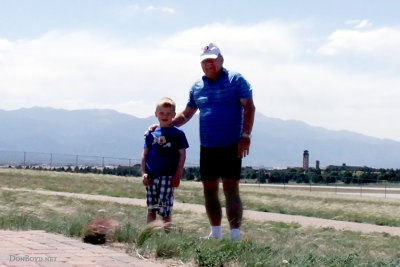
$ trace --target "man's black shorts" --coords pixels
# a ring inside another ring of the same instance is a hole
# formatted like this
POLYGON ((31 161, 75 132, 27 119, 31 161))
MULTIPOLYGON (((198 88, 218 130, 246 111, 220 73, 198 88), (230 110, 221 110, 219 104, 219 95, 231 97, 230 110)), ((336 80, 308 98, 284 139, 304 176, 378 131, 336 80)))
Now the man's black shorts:
POLYGON ((218 178, 240 180, 241 166, 242 160, 238 156, 238 145, 239 144, 235 143, 227 147, 212 147, 212 148, 201 146, 200 155, 200 172, 202 181, 212 181, 218 178))

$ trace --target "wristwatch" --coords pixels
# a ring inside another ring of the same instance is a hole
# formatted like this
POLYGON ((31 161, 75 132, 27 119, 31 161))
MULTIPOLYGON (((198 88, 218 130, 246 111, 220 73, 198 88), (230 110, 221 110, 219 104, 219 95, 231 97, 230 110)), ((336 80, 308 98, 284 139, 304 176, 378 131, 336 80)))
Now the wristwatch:
POLYGON ((242 133, 242 137, 245 137, 251 139, 251 134, 247 133, 242 133))

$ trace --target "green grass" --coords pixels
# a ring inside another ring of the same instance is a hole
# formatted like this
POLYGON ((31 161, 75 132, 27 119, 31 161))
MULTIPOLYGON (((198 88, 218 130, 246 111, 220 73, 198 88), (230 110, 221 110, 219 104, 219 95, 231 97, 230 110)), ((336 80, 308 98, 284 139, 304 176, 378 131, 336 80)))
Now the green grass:
MULTIPOLYGON (((267 212, 273 212, 286 214, 301 215, 322 218, 390 226, 400 226, 400 207, 398 199, 390 199, 367 197, 337 195, 333 193, 327 193, 250 187, 241 186, 241 194, 245 209, 267 212)), ((40 189, 78 193, 82 193, 135 198, 145 198, 145 191, 140 178, 87 174, 62 173, 43 171, 0 169, 0 187, 40 189)), ((175 198, 178 202, 202 204, 203 200, 201 183, 195 182, 181 182, 181 186, 176 190, 175 198)), ((224 198, 221 192, 221 200, 224 205, 224 198)))
POLYGON ((333 193, 324 193, 276 189, 254 188, 247 188, 242 198, 246 209, 286 214, 299 215, 345 221, 359 222, 391 226, 400 226, 400 218, 398 215, 400 212, 399 199, 387 199, 375 197, 367 197, 353 196, 337 195, 333 193))
MULTIPOLYGON (((400 238, 384 234, 365 234, 348 231, 336 231, 332 229, 318 229, 301 227, 297 224, 266 222, 258 222, 247 220, 243 223, 242 232, 243 242, 204 240, 198 238, 207 234, 209 230, 206 216, 187 212, 174 211, 173 219, 174 225, 172 232, 166 235, 163 231, 149 231, 145 224, 146 216, 146 208, 114 203, 72 199, 66 197, 42 195, 29 192, 8 192, 0 191, 0 228, 17 230, 40 229, 73 237, 80 238, 85 224, 99 215, 99 210, 103 210, 102 214, 118 220, 122 223, 122 228, 114 235, 113 240, 123 243, 127 252, 134 254, 138 253, 146 257, 170 259, 200 266, 284 266, 283 260, 289 261, 290 266, 397 266, 400 262, 400 238)), ((223 223, 224 236, 228 236, 226 222, 223 223)))
POLYGON ((58 172, 42 171, 22 170, 10 169, 0 169, 0 186, 14 188, 43 189, 47 190, 64 192, 83 193, 105 195, 121 197, 130 197, 145 198, 145 191, 138 178, 127 178, 108 175, 81 174, 58 172))

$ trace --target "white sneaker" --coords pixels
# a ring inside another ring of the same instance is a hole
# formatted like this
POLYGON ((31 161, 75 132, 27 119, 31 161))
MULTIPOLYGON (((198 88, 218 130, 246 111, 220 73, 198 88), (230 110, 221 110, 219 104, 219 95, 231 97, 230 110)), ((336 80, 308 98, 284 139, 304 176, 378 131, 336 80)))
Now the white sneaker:
POLYGON ((238 241, 242 240, 240 238, 240 230, 236 228, 237 229, 231 229, 230 237, 232 241, 238 241))
POLYGON ((222 237, 217 237, 212 235, 212 233, 211 233, 207 236, 201 237, 201 239, 208 240, 216 239, 217 240, 221 241, 222 239, 222 237))

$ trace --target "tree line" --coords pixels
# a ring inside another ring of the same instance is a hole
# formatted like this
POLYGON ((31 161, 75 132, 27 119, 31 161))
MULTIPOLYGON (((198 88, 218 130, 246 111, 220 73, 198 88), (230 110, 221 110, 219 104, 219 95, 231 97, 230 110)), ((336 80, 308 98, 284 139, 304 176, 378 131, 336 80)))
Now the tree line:
MULTIPOLYGON (((324 169, 319 169, 311 168, 307 170, 301 168, 271 169, 247 167, 243 167, 241 175, 242 181, 252 183, 275 183, 280 184, 284 183, 315 184, 332 184, 336 183, 351 184, 361 184, 372 183, 389 182, 393 183, 400 182, 400 169, 386 169, 380 168, 378 169, 367 167, 329 166, 324 169)), ((140 163, 132 166, 104 167, 105 168, 87 167, 60 167, 56 168, 30 167, 24 167, 39 170, 49 170, 61 172, 87 173, 104 174, 122 176, 131 176, 136 177, 141 176, 141 172, 140 163)), ((199 167, 184 167, 182 179, 185 180, 200 181, 200 172, 199 167)))

